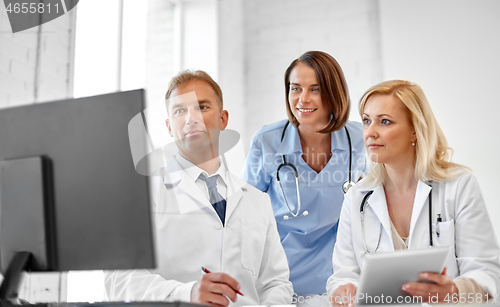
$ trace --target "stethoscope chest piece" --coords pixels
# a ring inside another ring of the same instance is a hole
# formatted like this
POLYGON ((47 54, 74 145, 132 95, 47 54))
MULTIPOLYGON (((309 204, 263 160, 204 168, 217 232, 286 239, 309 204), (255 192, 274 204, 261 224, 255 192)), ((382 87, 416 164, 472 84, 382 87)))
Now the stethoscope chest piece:
POLYGON ((350 180, 343 182, 342 188, 344 193, 348 193, 347 192, 351 187, 355 185, 355 182, 354 182, 350 180))

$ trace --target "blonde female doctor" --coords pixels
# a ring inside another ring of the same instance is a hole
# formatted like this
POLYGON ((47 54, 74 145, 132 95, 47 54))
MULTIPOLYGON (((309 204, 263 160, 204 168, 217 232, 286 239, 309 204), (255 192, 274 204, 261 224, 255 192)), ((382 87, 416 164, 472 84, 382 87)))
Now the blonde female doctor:
POLYGON ((366 253, 407 249, 424 249, 430 246, 450 246, 454 248, 442 273, 421 272, 419 279, 434 283, 407 283, 402 286, 402 291, 426 301, 431 298, 434 303, 437 297, 438 303, 457 302, 475 303, 498 300, 500 291, 500 249, 476 179, 464 166, 450 162, 451 151, 422 90, 417 84, 397 80, 384 82, 374 86, 363 95, 359 107, 363 122, 363 137, 372 166, 370 174, 351 189, 346 196, 341 214, 337 240, 333 257, 334 274, 328 279, 327 290, 333 304, 352 304, 361 270, 366 253), (428 200, 432 196, 431 207, 428 200), (360 207, 366 197, 363 208, 360 207))

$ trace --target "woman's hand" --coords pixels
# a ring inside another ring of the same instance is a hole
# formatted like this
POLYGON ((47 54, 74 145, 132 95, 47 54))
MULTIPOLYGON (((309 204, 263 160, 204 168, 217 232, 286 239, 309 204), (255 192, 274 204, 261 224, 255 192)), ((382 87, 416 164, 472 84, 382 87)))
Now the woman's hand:
POLYGON ((402 286, 402 290, 415 297, 422 297, 422 302, 439 303, 446 303, 452 301, 453 296, 458 296, 458 290, 452 279, 446 275, 446 266, 441 274, 438 273, 424 272, 419 275, 420 281, 421 282, 407 283, 402 286))
POLYGON ((350 307, 354 306, 356 295, 357 287, 350 283, 337 287, 339 288, 336 288, 332 295, 330 299, 332 306, 339 306, 344 305, 350 307))

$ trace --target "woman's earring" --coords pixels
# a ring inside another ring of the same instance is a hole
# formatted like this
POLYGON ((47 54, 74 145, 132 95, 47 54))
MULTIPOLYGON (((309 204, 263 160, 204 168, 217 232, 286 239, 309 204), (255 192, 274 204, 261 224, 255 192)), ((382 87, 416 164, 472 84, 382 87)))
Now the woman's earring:
POLYGON ((412 146, 415 146, 415 142, 413 140, 412 142, 412 146))

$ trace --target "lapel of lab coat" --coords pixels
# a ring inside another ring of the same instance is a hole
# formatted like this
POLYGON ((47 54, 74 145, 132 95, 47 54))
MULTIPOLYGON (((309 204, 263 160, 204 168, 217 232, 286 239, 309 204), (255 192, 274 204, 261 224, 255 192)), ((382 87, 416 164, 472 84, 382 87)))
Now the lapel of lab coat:
MULTIPOLYGON (((382 183, 373 190, 373 194, 367 199, 365 207, 365 213, 368 206, 371 207, 377 217, 381 223, 385 232, 389 239, 392 247, 393 245, 392 235, 391 228, 391 223, 390 218, 388 213, 387 204, 384 189, 382 183)), ((363 191, 363 193, 368 192, 369 191, 363 191)))
MULTIPOLYGON (((422 213, 430 192, 431 192, 432 188, 428 185, 422 181, 418 181, 417 189, 416 190, 412 213, 410 228, 408 247, 410 247, 412 243, 412 236, 416 235, 415 230, 419 218, 422 213)), ((427 221, 429 219, 424 219, 427 221)))
POLYGON ((232 214, 240 203, 242 199, 244 191, 246 191, 245 185, 246 183, 242 180, 232 174, 228 170, 226 173, 227 196, 226 211, 225 221, 227 222, 232 214))
POLYGON ((187 213, 207 207, 208 207, 215 211, 207 199, 203 194, 196 184, 186 173, 174 157, 168 164, 165 169, 163 181, 167 189, 171 189, 175 193, 180 213, 183 214, 187 213))
MULTIPOLYGON (((173 189, 179 206, 180 213, 183 214, 191 212, 206 207, 215 212, 215 210, 206 197, 191 178, 186 173, 174 157, 167 166, 164 175, 164 183, 167 189, 173 189)), ((245 190, 245 182, 226 171, 227 199, 225 220, 228 221, 231 215, 239 204, 245 190)))

